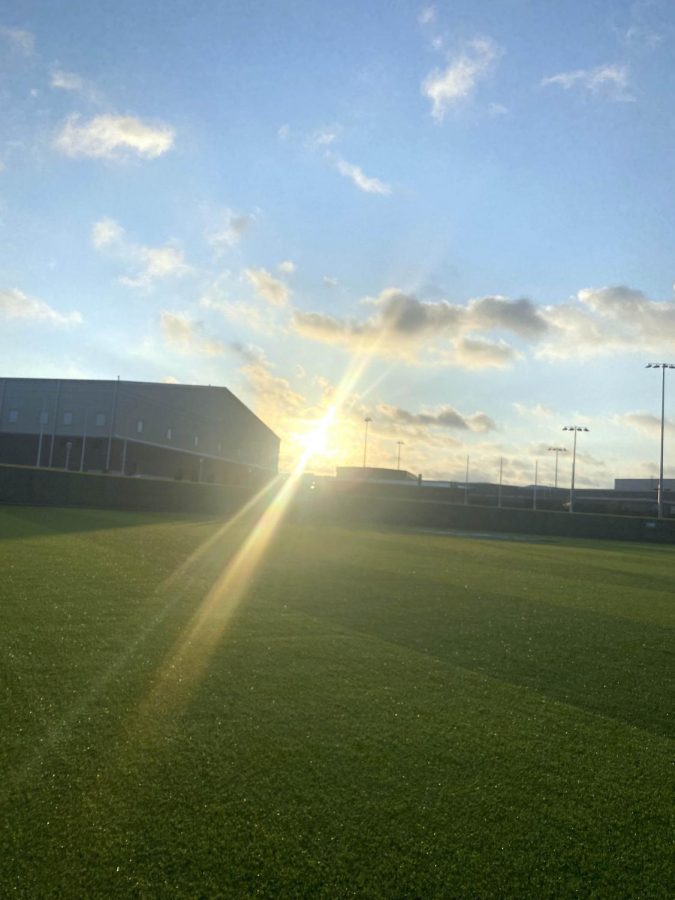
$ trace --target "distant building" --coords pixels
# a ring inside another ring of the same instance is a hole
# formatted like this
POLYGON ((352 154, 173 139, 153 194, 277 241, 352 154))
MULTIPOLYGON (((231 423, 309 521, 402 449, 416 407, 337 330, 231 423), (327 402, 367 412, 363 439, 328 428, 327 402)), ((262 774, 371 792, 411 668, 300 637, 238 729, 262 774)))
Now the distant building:
POLYGON ((226 388, 219 387, 125 381, 8 378, 0 380, 0 463, 38 466, 224 483, 245 478, 262 480, 278 471, 279 438, 226 388))
MULTIPOLYGON (((614 486, 614 491, 641 492, 657 491, 659 481, 658 477, 652 477, 650 478, 635 478, 629 479, 625 478, 615 479, 614 486)), ((668 479, 664 478, 664 491, 675 491, 675 479, 668 479)))

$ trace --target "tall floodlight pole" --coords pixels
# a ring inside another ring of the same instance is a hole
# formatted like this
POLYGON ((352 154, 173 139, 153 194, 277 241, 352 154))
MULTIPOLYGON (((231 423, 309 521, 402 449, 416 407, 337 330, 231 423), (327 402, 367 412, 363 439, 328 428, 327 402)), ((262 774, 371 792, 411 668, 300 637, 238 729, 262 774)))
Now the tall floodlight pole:
POLYGON ((365 426, 364 441, 363 464, 363 468, 366 468, 367 449, 368 433, 368 429, 369 425, 372 420, 371 417, 365 417, 364 420, 365 426))
POLYGON ((397 441, 398 448, 397 461, 397 470, 400 470, 401 454, 401 449, 405 442, 401 441, 397 441))
POLYGON ((550 452, 555 452, 555 466, 554 487, 557 488, 558 474, 558 457, 559 453, 563 452, 567 452, 566 448, 560 447, 549 447, 548 450, 550 452))
POLYGON ((574 425, 575 426, 567 426, 563 427, 562 431, 570 431, 574 432, 573 451, 573 457, 570 492, 569 511, 573 512, 574 491, 575 485, 575 474, 576 452, 577 436, 578 432, 586 432, 590 431, 587 427, 574 425))
POLYGON ((675 368, 675 364, 665 363, 651 363, 646 365, 646 368, 659 368, 662 370, 661 413, 660 448, 660 461, 658 491, 657 496, 658 517, 663 518, 664 473, 664 436, 665 414, 665 370, 675 368))
POLYGON ((502 492, 503 470, 503 457, 500 457, 499 479, 498 494, 498 502, 497 504, 500 509, 502 505, 502 492))
POLYGON ((84 413, 83 432, 80 463, 79 471, 82 472, 84 471, 85 454, 86 441, 87 437, 87 415, 88 411, 85 409, 84 413))
POLYGON ((538 475, 538 461, 535 461, 534 479, 533 492, 533 510, 536 511, 537 507, 537 497, 538 475))
POLYGON ((468 505, 468 496, 469 474, 469 464, 470 460, 469 455, 467 455, 466 462, 465 486, 464 505, 468 505))

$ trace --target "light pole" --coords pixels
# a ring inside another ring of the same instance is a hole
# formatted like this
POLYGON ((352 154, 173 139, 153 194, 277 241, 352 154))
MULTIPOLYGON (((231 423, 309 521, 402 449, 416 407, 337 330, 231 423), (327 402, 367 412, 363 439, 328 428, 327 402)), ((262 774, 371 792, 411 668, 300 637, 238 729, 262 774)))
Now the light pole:
POLYGON ((537 497, 538 475, 538 461, 535 461, 534 479, 533 492, 533 510, 536 511, 537 509, 537 497))
POLYGON ((465 488, 464 501, 464 505, 468 505, 468 497, 469 475, 469 464, 470 460, 469 455, 467 455, 466 462, 465 488))
POLYGON ((549 447, 548 450, 550 452, 555 452, 555 468, 554 487, 557 488, 558 472, 558 457, 559 453, 563 452, 567 452, 566 448, 560 447, 549 447))
POLYGON ((80 464, 79 471, 84 472, 85 453, 87 434, 87 419, 88 411, 89 410, 85 409, 84 414, 83 431, 80 464))
POLYGON ((364 442, 363 463, 363 467, 365 470, 366 464, 367 452, 368 430, 369 425, 372 420, 371 417, 368 416, 364 418, 365 427, 364 442))
POLYGON ((660 368, 662 372, 661 413, 660 448, 660 461, 659 478, 657 498, 658 514, 658 518, 663 518, 663 508, 664 480, 663 476, 664 462, 664 435, 665 413, 665 370, 675 368, 675 364, 665 363, 651 363, 646 365, 646 368, 660 368))
POLYGON ((499 477, 498 494, 498 501, 497 503, 499 509, 502 505, 502 492, 503 470, 503 457, 500 457, 499 477))
POLYGON ((69 471, 70 456, 73 445, 72 441, 68 441, 66 444, 66 450, 65 469, 69 471))
POLYGON ((563 427, 562 431, 570 431, 574 432, 573 453, 573 457, 570 492, 570 507, 568 511, 573 512, 573 505, 575 481, 576 446, 578 432, 586 432, 590 431, 587 427, 574 425, 575 426, 567 426, 563 427))
POLYGON ((397 461, 397 471, 401 470, 400 469, 401 453, 401 448, 404 444, 404 442, 402 441, 397 441, 398 448, 397 461))

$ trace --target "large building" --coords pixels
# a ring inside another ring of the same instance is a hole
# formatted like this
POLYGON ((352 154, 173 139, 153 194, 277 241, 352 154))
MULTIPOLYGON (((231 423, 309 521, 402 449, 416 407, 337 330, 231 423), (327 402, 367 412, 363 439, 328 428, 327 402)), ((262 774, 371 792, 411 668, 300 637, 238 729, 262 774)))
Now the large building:
POLYGON ((0 463, 224 483, 241 480, 263 480, 278 471, 279 438, 225 387, 122 381, 8 378, 0 380, 0 463))

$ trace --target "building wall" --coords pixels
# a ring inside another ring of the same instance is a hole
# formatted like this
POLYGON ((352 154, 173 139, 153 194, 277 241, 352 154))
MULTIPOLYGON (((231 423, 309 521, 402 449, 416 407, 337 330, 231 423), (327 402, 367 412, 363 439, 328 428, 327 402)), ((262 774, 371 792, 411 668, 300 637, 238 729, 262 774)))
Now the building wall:
POLYGON ((127 474, 142 474, 198 480, 220 480, 242 466, 276 473, 278 464, 279 439, 226 388, 137 382, 31 379, 0 379, 0 462, 47 466, 94 471, 123 471, 127 474))
MULTIPOLYGON (((615 479, 614 486, 615 491, 631 491, 646 492, 650 491, 654 492, 657 490, 659 481, 658 477, 649 478, 615 479)), ((675 491, 675 479, 670 479, 664 478, 664 490, 675 491)))

